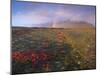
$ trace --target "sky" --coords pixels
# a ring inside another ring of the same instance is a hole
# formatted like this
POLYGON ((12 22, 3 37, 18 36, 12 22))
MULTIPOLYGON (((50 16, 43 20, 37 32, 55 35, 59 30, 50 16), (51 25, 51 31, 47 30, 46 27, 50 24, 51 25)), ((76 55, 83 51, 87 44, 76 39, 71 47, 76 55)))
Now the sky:
POLYGON ((45 24, 57 22, 62 21, 82 21, 87 22, 94 25, 95 27, 95 17, 96 11, 94 10, 96 10, 95 6, 81 5, 64 4, 51 3, 47 3, 31 2, 27 2, 21 1, 23 2, 13 0, 12 3, 12 26, 19 26, 34 27, 39 27, 43 26, 42 27, 48 26, 50 25, 45 25, 45 24))

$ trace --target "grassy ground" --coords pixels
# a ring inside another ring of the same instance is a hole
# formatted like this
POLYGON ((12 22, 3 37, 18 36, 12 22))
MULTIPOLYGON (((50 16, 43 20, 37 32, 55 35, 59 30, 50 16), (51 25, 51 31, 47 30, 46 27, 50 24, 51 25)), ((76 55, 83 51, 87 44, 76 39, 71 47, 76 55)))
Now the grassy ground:
POLYGON ((91 69, 95 69, 96 67, 96 51, 95 46, 96 42, 95 33, 95 29, 93 28, 86 28, 76 29, 78 28, 73 29, 69 28, 71 29, 65 28, 67 29, 61 28, 47 28, 49 29, 43 28, 16 28, 18 29, 13 28, 12 33, 12 72, 17 74, 18 73, 32 73, 45 72, 62 71, 79 70, 91 69))

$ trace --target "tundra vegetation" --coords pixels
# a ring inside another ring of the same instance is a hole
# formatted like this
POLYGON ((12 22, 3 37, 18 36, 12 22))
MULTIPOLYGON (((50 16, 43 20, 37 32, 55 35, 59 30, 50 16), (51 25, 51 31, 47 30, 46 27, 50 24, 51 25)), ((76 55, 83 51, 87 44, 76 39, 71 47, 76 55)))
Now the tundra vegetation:
POLYGON ((14 28, 13 26, 12 31, 12 72, 13 74, 34 73, 47 72, 64 71, 80 70, 95 69, 96 67, 96 45, 95 28, 73 28, 75 29, 71 28, 14 28))

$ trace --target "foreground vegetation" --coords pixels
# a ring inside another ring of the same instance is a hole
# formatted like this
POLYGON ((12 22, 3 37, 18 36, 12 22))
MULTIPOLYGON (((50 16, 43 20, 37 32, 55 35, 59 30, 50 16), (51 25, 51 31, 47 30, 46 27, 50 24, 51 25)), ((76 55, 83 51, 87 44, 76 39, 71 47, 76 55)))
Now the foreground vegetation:
POLYGON ((96 67, 96 56, 95 37, 95 29, 93 28, 70 29, 58 28, 59 29, 53 28, 13 28, 12 33, 13 34, 12 37, 12 73, 17 73, 15 74, 22 73, 32 73, 45 72, 62 71, 80 70, 93 69, 97 68, 96 67))

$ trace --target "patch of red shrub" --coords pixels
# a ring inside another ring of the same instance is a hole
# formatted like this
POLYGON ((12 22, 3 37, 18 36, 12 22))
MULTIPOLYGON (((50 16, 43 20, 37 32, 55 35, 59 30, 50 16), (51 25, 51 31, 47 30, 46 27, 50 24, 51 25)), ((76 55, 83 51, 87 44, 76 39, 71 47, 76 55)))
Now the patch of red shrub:
POLYGON ((30 51, 23 51, 25 52, 16 51, 12 53, 12 59, 14 60, 22 63, 23 62, 24 63, 28 61, 31 61, 33 65, 34 64, 38 62, 36 61, 43 61, 44 62, 49 60, 53 58, 51 57, 52 55, 51 54, 46 52, 47 51, 42 51, 42 50, 38 52, 30 51))

